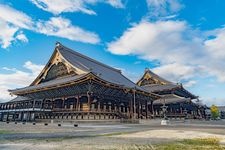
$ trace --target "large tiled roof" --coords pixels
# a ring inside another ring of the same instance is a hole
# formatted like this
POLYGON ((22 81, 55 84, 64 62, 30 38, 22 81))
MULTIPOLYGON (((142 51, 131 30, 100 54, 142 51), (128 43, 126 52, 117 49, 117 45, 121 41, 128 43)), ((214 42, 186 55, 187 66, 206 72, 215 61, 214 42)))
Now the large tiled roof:
POLYGON ((194 95, 187 90, 181 85, 183 84, 177 84, 173 82, 171 82, 161 77, 153 72, 149 69, 147 68, 145 71, 144 75, 142 77, 137 83, 138 84, 142 82, 142 80, 144 80, 146 75, 149 75, 152 79, 156 81, 155 83, 151 83, 142 85, 141 87, 142 87, 149 92, 158 93, 156 92, 166 91, 170 91, 172 92, 174 90, 178 91, 184 95, 186 95, 183 97, 189 97, 193 99, 198 98, 198 97, 194 95))
POLYGON ((167 104, 172 104, 186 102, 190 102, 190 98, 179 97, 179 96, 172 94, 167 94, 169 95, 164 95, 162 99, 161 97, 160 99, 154 101, 153 104, 156 105, 163 105, 164 103, 167 104))
POLYGON ((174 83, 169 81, 158 75, 153 72, 148 68, 145 69, 145 74, 148 74, 153 78, 159 81, 164 83, 165 84, 174 84, 174 83))
POLYGON ((111 83, 127 88, 136 88, 136 89, 141 91, 148 92, 148 91, 141 87, 137 85, 123 75, 122 75, 121 71, 104 64, 86 56, 85 56, 58 43, 55 50, 56 50, 61 54, 63 58, 67 61, 73 66, 82 70, 85 72, 84 74, 72 76, 68 76, 56 79, 41 83, 36 85, 32 84, 30 86, 13 90, 8 90, 11 92, 22 92, 28 90, 40 89, 51 86, 56 86, 62 84, 68 83, 69 82, 78 80, 86 75, 91 73, 95 75, 101 79, 106 81, 107 82, 111 83))
POLYGON ((179 87, 179 85, 173 84, 167 84, 163 85, 159 84, 152 84, 148 85, 142 86, 144 88, 148 91, 151 92, 158 92, 162 91, 171 90, 179 87))
MULTIPOLYGON (((64 77, 48 81, 49 82, 44 82, 40 84, 31 86, 28 86, 26 87, 13 90, 12 91, 16 91, 18 92, 26 90, 43 89, 41 88, 52 86, 50 87, 55 86, 62 84, 68 83, 72 81, 75 81, 85 76, 86 75, 88 74, 82 74, 80 75, 72 76, 68 77, 64 77)), ((10 91, 12 90, 8 90, 10 91)))
POLYGON ((95 74, 102 79, 115 84, 124 86, 130 88, 136 88, 134 87, 138 88, 136 89, 145 90, 143 89, 124 76, 121 72, 121 71, 104 64, 86 56, 72 50, 62 45, 60 45, 58 49, 61 55, 74 66, 82 70, 86 70, 87 72, 91 72, 95 74))

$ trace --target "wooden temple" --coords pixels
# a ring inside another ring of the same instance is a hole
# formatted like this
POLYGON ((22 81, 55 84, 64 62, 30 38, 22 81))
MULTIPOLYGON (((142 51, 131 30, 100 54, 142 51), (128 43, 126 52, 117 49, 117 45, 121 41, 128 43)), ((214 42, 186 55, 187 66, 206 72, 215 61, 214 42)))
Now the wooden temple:
POLYGON ((106 65, 81 54, 70 49, 57 42, 53 53, 50 59, 44 68, 35 80, 27 87, 9 90, 10 94, 18 96, 16 98, 8 102, 0 104, 0 121, 30 121, 47 119, 54 120, 60 120, 64 119, 68 120, 83 119, 119 119, 123 118, 127 119, 131 118, 135 119, 142 118, 150 118, 153 114, 153 101, 161 98, 155 90, 154 93, 142 86, 143 80, 137 85, 121 74, 121 71, 106 65))
POLYGON ((146 90, 151 93, 154 93, 159 95, 163 97, 154 101, 153 103, 153 107, 154 117, 158 117, 162 116, 162 107, 163 105, 167 106, 167 116, 170 117, 178 117, 199 118, 205 118, 205 112, 206 106, 205 106, 199 102, 198 97, 194 95, 187 90, 181 85, 183 84, 178 84, 168 81, 154 73, 153 73, 150 69, 146 68, 144 74, 141 78, 137 83, 138 86, 140 86, 146 90))

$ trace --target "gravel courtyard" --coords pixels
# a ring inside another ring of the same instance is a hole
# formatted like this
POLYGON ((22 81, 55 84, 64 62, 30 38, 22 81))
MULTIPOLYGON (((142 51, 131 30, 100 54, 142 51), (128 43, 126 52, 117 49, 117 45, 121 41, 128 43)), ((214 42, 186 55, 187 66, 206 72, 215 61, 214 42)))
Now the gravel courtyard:
POLYGON ((13 149, 21 150, 53 150, 57 149, 59 150, 64 149, 68 150, 77 149, 92 149, 129 149, 128 147, 132 145, 150 145, 150 149, 155 149, 151 145, 170 142, 178 140, 186 139, 201 138, 214 138, 218 139, 223 146, 225 143, 225 122, 223 121, 214 122, 206 121, 191 121, 187 122, 177 121, 172 121, 170 125, 166 126, 161 126, 159 120, 153 120, 151 121, 145 121, 138 124, 122 124, 114 122, 110 123, 78 123, 79 127, 74 127, 73 124, 65 123, 60 127, 53 123, 46 126, 42 123, 38 123, 35 125, 28 123, 24 125, 21 123, 15 124, 11 122, 7 124, 3 122, 0 123, 0 150, 15 150, 13 149))

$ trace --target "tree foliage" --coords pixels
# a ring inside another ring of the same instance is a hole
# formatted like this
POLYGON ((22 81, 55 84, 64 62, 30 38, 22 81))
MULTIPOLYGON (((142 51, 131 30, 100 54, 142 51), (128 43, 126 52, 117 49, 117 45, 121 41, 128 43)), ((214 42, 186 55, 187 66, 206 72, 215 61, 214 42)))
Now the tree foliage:
POLYGON ((216 105, 212 105, 210 109, 211 111, 211 116, 214 120, 215 119, 219 117, 219 110, 217 106, 216 105))

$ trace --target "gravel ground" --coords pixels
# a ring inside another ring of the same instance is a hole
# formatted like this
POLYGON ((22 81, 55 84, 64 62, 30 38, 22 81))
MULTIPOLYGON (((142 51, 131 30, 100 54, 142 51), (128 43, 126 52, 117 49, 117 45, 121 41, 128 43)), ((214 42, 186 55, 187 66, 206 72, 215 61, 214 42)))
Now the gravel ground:
POLYGON ((225 142, 225 121, 219 121, 215 122, 211 121, 206 122, 204 121, 190 121, 186 122, 180 121, 172 121, 170 125, 166 126, 160 126, 160 120, 153 120, 149 121, 142 121, 141 124, 131 124, 109 123, 80 123, 78 127, 73 127, 73 124, 63 124, 62 127, 58 127, 57 124, 49 124, 48 126, 44 126, 44 123, 40 123, 35 125, 29 124, 24 125, 20 123, 18 124, 10 123, 8 124, 0 122, 0 150, 15 150, 13 149, 21 150, 57 150, 66 149, 70 150, 75 149, 89 150, 102 149, 126 149, 128 146, 137 144, 139 145, 150 144, 154 144, 173 141, 181 139, 202 138, 216 137, 220 139, 223 145, 225 142))

